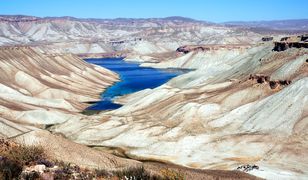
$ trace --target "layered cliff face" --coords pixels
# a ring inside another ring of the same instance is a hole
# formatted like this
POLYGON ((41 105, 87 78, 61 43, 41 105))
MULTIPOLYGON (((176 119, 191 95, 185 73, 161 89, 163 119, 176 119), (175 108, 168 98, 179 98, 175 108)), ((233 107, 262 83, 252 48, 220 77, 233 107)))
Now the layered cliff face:
POLYGON ((157 88, 144 90, 116 100, 125 105, 120 108, 100 115, 104 121, 68 121, 60 125, 53 127, 53 131, 62 133, 68 138, 80 143, 96 146, 118 147, 122 149, 127 156, 138 159, 157 159, 196 168, 223 169, 231 170, 243 164, 256 164, 260 165, 260 170, 251 171, 252 174, 267 178, 307 178, 307 153, 308 142, 306 137, 307 119, 308 66, 307 65, 308 53, 307 49, 301 49, 291 48, 285 51, 277 52, 272 51, 274 45, 262 45, 250 48, 241 48, 233 50, 218 49, 206 52, 202 51, 190 52, 172 60, 156 64, 159 67, 182 67, 195 68, 196 70, 177 77, 157 88))
MULTIPOLYGON (((177 51, 176 57, 172 58, 167 58, 160 62, 149 62, 145 59, 141 66, 147 66, 157 68, 173 68, 196 69, 205 68, 208 66, 218 65, 222 61, 226 62, 231 59, 244 53, 247 49, 252 46, 239 44, 235 45, 229 44, 227 45, 204 45, 186 46, 178 48, 177 51)), ((225 65, 227 64, 229 63, 225 63, 225 65)))

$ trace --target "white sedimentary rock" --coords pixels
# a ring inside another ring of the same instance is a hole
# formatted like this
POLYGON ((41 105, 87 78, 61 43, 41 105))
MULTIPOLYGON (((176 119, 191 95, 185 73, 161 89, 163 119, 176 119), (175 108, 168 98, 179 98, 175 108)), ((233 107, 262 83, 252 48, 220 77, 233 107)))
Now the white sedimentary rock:
MULTIPOLYGON (((308 81, 304 62, 306 50, 300 49, 290 49, 285 52, 276 53, 271 51, 272 47, 259 46, 245 51, 228 59, 220 59, 214 54, 212 60, 209 55, 203 62, 197 58, 199 69, 177 77, 166 84, 154 89, 148 89, 117 99, 123 106, 116 110, 101 114, 103 122, 96 121, 88 122, 84 120, 75 121, 69 120, 52 128, 56 132, 61 132, 74 141, 90 145, 119 147, 125 150, 126 155, 134 158, 149 159, 158 159, 192 167, 233 170, 240 165, 247 163, 259 164, 260 170, 250 172, 261 177, 272 179, 279 178, 306 178, 308 173, 306 156, 308 143, 305 134, 304 127, 307 127, 307 115, 308 81), (270 80, 259 81, 248 77, 252 74, 262 74, 270 76, 276 73, 279 79, 289 77, 295 80, 289 85, 279 84, 279 87, 273 89, 270 85, 270 80), (287 57, 294 55, 293 60, 287 57)), ((192 56, 187 65, 194 61, 192 56)), ((178 66, 175 62, 173 65, 178 66)))

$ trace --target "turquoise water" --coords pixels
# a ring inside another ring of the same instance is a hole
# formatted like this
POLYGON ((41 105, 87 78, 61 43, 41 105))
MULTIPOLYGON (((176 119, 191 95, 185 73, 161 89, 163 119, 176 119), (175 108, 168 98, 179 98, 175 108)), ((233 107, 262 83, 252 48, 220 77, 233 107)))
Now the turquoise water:
POLYGON ((187 70, 171 69, 157 69, 146 67, 140 67, 138 63, 132 62, 127 62, 120 58, 104 58, 100 59, 86 59, 87 62, 95 64, 111 70, 119 74, 122 81, 117 82, 106 90, 101 96, 101 100, 88 108, 86 110, 107 110, 116 109, 122 106, 111 101, 115 97, 124 95, 136 92, 144 89, 157 87, 163 84, 172 78, 181 74, 187 72, 187 70))

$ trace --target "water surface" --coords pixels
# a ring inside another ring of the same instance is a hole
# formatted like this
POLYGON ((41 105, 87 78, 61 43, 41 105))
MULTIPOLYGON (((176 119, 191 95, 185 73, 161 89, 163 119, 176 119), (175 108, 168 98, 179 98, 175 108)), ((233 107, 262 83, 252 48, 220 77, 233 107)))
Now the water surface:
POLYGON ((172 78, 181 74, 188 71, 177 69, 158 69, 146 67, 140 67, 138 63, 134 62, 127 62, 120 58, 102 58, 100 59, 86 59, 87 62, 95 64, 101 66, 117 73, 118 73, 120 77, 120 81, 116 83, 108 88, 106 90, 101 96, 102 100, 91 106, 86 110, 105 110, 116 109, 122 106, 111 101, 115 97, 124 95, 136 92, 144 89, 157 87, 163 84, 172 78))

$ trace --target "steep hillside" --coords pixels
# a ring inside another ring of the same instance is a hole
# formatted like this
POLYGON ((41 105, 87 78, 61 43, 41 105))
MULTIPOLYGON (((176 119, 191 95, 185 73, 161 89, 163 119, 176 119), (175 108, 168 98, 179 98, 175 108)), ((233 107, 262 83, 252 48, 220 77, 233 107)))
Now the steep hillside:
MULTIPOLYGON (((49 55, 39 53, 28 47, 0 47, 0 100, 1 104, 0 106, 1 118, 5 126, 9 126, 7 120, 20 124, 26 124, 45 125, 59 123, 63 122, 70 118, 75 119, 74 114, 80 112, 89 105, 84 102, 95 101, 101 97, 99 95, 103 89, 110 85, 118 79, 116 74, 106 69, 96 66, 88 64, 79 58, 73 55, 49 55)), ((9 134, 15 135, 14 131, 8 131, 9 134)), ((16 124, 16 131, 20 130, 16 124)))
MULTIPOLYGON (((68 163, 78 164, 79 166, 87 168, 103 168, 107 170, 121 169, 140 165, 140 162, 116 157, 70 141, 60 136, 52 135, 48 130, 42 130, 50 125, 55 124, 62 123, 68 120, 75 120, 87 118, 79 113, 88 105, 83 102, 98 100, 102 90, 119 79, 116 74, 106 69, 85 63, 82 59, 70 54, 65 55, 55 54, 54 55, 37 53, 34 49, 27 47, 0 47, 0 138, 10 139, 23 144, 30 145, 37 145, 41 146, 50 158, 68 163)), ((3 159, 6 157, 1 157, 1 164, 3 159)), ((86 119, 91 120, 91 118, 86 119)))
POLYGON ((157 159, 196 168, 232 170, 243 164, 258 164, 260 169, 249 172, 265 178, 304 179, 308 176, 306 158, 308 143, 306 136, 307 116, 308 68, 307 64, 308 54, 307 49, 292 48, 279 52, 272 51, 273 45, 265 44, 251 48, 238 50, 211 50, 207 52, 191 52, 190 58, 184 58, 190 54, 184 54, 179 58, 165 62, 169 66, 184 67, 178 63, 184 61, 188 66, 198 69, 187 74, 176 77, 163 86, 153 89, 149 89, 118 99, 117 102, 125 104, 121 108, 99 115, 105 120, 104 122, 96 121, 87 122, 83 120, 79 121, 68 121, 60 125, 53 127, 53 131, 63 133, 67 137, 77 142, 94 146, 119 147, 125 155, 137 159, 157 159))
MULTIPOLYGON (((76 56, 68 54, 64 55, 58 54, 43 54, 38 52, 34 49, 27 47, 0 47, 0 138, 9 139, 15 142, 26 145, 33 145, 41 147, 50 159, 70 164, 70 165, 93 170, 97 169, 106 176, 115 171, 125 173, 134 172, 134 168, 141 169, 142 166, 147 171, 159 175, 170 175, 167 173, 178 173, 182 176, 189 177, 196 179, 259 179, 254 176, 248 175, 242 172, 222 171, 213 171, 209 170, 201 171, 166 164, 156 163, 143 163, 135 160, 118 157, 108 153, 73 142, 66 138, 63 133, 51 133, 49 129, 52 125, 64 123, 68 121, 78 124, 85 119, 86 123, 97 122, 103 122, 109 119, 99 116, 86 116, 79 113, 88 105, 83 102, 98 100, 100 93, 108 86, 119 79, 117 75, 109 70, 96 66, 88 64, 76 56)), ((5 163, 6 155, 1 153, 0 168, 5 163)), ((64 172, 53 170, 60 174, 69 173, 68 169, 64 172)), ((36 167, 31 165, 30 169, 36 167)), ((1 174, 4 170, 0 169, 1 174)))

